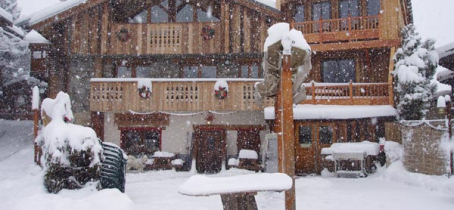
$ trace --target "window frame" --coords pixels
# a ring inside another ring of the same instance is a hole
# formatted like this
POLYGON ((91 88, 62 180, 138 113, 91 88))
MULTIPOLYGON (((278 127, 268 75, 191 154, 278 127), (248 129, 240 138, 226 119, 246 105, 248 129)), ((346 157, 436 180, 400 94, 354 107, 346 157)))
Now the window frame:
POLYGON ((349 83, 350 81, 355 82, 356 82, 357 70, 357 61, 355 58, 351 58, 350 57, 346 58, 339 58, 333 59, 327 58, 329 59, 323 59, 321 62, 321 74, 322 82, 327 83, 349 83), (325 68, 325 62, 331 62, 335 61, 337 64, 337 69, 336 75, 340 74, 340 66, 339 62, 344 61, 349 61, 349 60, 353 61, 353 78, 348 81, 341 82, 331 81, 326 81, 325 75, 326 77, 325 68))
POLYGON ((140 136, 140 141, 139 147, 145 147, 145 138, 146 133, 151 131, 156 132, 159 134, 159 149, 156 151, 162 151, 162 130, 161 128, 153 127, 122 127, 120 131, 120 146, 124 151, 128 153, 128 155, 138 155, 140 154, 153 155, 155 151, 151 154, 141 151, 137 154, 135 154, 128 152, 129 148, 126 148, 127 141, 125 138, 127 132, 134 131, 138 132, 140 136))

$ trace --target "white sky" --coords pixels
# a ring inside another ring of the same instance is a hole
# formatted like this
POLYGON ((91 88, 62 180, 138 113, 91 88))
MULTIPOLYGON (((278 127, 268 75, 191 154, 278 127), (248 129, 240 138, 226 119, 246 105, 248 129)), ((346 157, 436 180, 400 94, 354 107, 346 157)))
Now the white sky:
MULTIPOLYGON (((454 22, 454 0, 412 0, 413 4, 413 8, 414 22, 419 32, 423 38, 433 38, 437 40, 436 46, 438 47, 454 41, 454 26, 452 25, 454 22)), ((60 1, 61 0, 18 0, 19 5, 22 9, 22 15, 28 15, 40 10, 48 7, 60 1)))

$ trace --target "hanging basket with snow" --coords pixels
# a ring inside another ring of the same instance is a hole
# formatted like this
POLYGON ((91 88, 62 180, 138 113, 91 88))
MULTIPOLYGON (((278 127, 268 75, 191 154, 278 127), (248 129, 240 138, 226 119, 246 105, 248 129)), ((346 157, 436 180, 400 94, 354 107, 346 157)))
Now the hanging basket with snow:
POLYGON ((151 81, 144 79, 142 79, 138 81, 138 88, 139 96, 143 99, 149 99, 151 97, 152 91, 151 81))
POLYGON ((228 95, 228 85, 226 81, 224 80, 219 80, 215 83, 214 88, 214 93, 216 98, 221 99, 225 99, 228 95))
POLYGON ((210 26, 206 26, 202 28, 202 34, 201 34, 204 40, 209 40, 213 38, 215 34, 215 30, 211 27, 210 26))
POLYGON ((127 30, 129 29, 123 28, 121 29, 116 34, 117 38, 122 42, 124 42, 128 41, 131 37, 131 35, 129 31, 127 30))

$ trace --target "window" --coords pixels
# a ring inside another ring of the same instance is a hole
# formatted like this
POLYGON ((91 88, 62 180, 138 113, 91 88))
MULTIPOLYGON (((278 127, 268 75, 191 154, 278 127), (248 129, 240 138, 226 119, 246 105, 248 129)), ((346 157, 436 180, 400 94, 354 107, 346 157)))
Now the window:
POLYGON ((320 143, 323 144, 331 144, 333 141, 333 128, 329 126, 320 126, 319 129, 319 135, 320 143))
POLYGON ((375 16, 379 14, 380 12, 380 0, 367 0, 367 15, 370 16, 375 16))
POLYGON ((350 16, 355 17, 359 16, 359 13, 358 0, 342 0, 340 1, 339 2, 339 14, 340 18, 347 18, 350 14, 350 16))
POLYGON ((198 22, 219 22, 220 20, 214 16, 213 16, 212 12, 210 13, 208 13, 200 9, 199 10, 198 8, 197 13, 198 22))
POLYGON ((144 154, 149 155, 153 155, 157 151, 161 150, 161 132, 159 129, 149 128, 132 128, 130 129, 122 129, 121 133, 121 137, 122 147, 129 155, 142 155, 144 154))
POLYGON ((294 16, 295 23, 296 22, 305 22, 305 7, 304 5, 300 5, 296 7, 296 12, 294 16))
POLYGON ((152 69, 150 67, 146 67, 141 66, 137 67, 136 68, 136 77, 139 78, 149 78, 153 77, 151 75, 152 69))
POLYGON ((312 144, 312 130, 311 126, 299 126, 299 144, 302 146, 308 146, 312 144))
POLYGON ((343 60, 329 60, 323 61, 322 65, 323 77, 323 82, 328 83, 346 83, 351 82, 349 81, 355 82, 355 61, 352 59, 345 59, 343 60))
POLYGON ((242 66, 241 67, 241 78, 259 78, 259 71, 258 66, 254 65, 248 66, 249 65, 244 65, 242 66))
POLYGON ((33 59, 39 59, 46 58, 47 56, 47 52, 45 51, 34 51, 33 54, 33 59))
POLYGON ((156 5, 151 8, 151 22, 154 23, 164 23, 169 22, 168 19, 168 13, 161 8, 160 6, 156 5))
POLYGON ((201 78, 216 78, 216 66, 202 66, 201 69, 201 78))
POLYGON ((193 22, 194 17, 193 14, 193 6, 188 4, 187 4, 179 11, 178 12, 176 16, 176 22, 193 22))
POLYGON ((331 6, 330 2, 317 2, 312 4, 312 20, 317 20, 324 19, 322 20, 331 19, 331 6))
MULTIPOLYGON (((331 6, 330 2, 317 2, 312 4, 312 19, 313 21, 317 21, 321 19, 325 20, 330 19, 331 19, 331 6)), ((323 25, 323 31, 329 31, 330 27, 330 23, 328 22, 324 22, 323 25)), ((314 31, 318 31, 320 27, 320 23, 314 23, 314 31)))
POLYGON ((123 66, 121 66, 117 68, 117 77, 120 78, 130 78, 132 77, 132 73, 130 68, 123 66))
POLYGON ((198 78, 198 67, 196 66, 187 66, 183 68, 184 74, 184 78, 198 78))
POLYGON ((129 20, 129 23, 145 23, 147 22, 147 18, 148 12, 149 11, 145 10, 143 11, 129 20))

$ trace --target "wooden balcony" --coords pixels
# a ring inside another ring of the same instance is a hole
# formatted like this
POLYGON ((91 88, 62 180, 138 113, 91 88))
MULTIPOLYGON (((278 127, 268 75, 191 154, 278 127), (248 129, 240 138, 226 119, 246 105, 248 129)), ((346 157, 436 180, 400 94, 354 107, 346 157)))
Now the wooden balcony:
POLYGON ((221 26, 220 22, 208 22, 206 23, 163 23, 131 24, 127 23, 123 24, 112 24, 112 32, 115 34, 122 30, 126 29, 129 33, 129 38, 125 41, 121 41, 116 35, 111 38, 111 47, 103 50, 108 50, 107 54, 115 55, 116 54, 133 54, 137 55, 144 54, 205 54, 221 53, 221 26), (214 30, 214 35, 210 38, 202 36, 202 33, 203 28, 207 26, 214 30))
MULTIPOLYGON (((262 80, 246 79, 227 79, 229 87, 228 96, 224 99, 219 99, 214 96, 214 85, 217 79, 196 79, 192 80, 184 79, 152 79, 152 93, 150 98, 144 99, 140 97, 137 87, 138 83, 136 79, 106 79, 96 78, 91 80, 90 105, 91 111, 110 112, 124 112, 128 111, 143 112, 168 111, 181 112, 185 111, 190 112, 211 110, 214 111, 257 111, 261 110, 265 107, 274 105, 273 99, 266 99, 263 103, 263 107, 259 107, 255 102, 253 92, 253 87, 255 83, 262 80)), ((308 83, 306 87, 308 98, 302 104, 327 104, 350 105, 384 105, 389 104, 389 86, 387 83, 367 84, 338 84, 308 83)))
POLYGON ((320 20, 316 21, 310 21, 295 23, 295 29, 300 30, 304 35, 308 43, 328 43, 344 41, 352 41, 365 40, 378 39, 380 35, 380 31, 379 16, 369 16, 367 17, 352 17, 337 19, 320 20))

